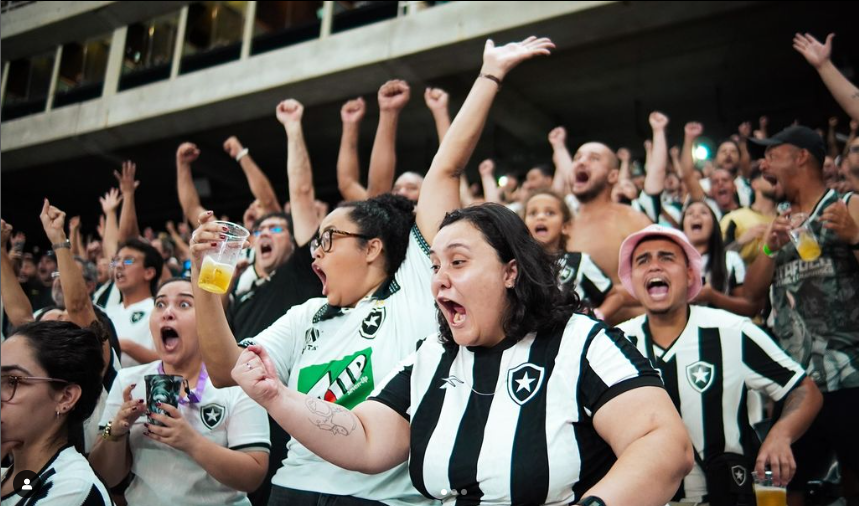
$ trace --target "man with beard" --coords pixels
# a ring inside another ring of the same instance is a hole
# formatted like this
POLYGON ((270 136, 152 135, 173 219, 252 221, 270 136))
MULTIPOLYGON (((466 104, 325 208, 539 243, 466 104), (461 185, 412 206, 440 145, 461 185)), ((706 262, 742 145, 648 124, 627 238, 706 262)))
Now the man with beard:
MULTIPOLYGON (((619 162, 614 152, 607 145, 597 142, 590 142, 581 146, 574 156, 571 177, 572 192, 580 204, 577 215, 573 221, 567 246, 568 251, 580 251, 588 254, 600 268, 604 272, 610 275, 615 286, 621 286, 618 276, 618 258, 617 253, 623 240, 631 234, 651 224, 650 220, 643 213, 633 210, 630 206, 612 202, 611 197, 612 186, 617 182, 619 174, 619 162)), ((643 313, 641 306, 635 304, 620 309, 614 317, 613 322, 624 321, 643 313)))
POLYGON ((761 249, 764 232, 777 214, 776 206, 783 197, 783 193, 777 185, 777 181, 771 181, 764 177, 761 169, 755 169, 751 176, 751 185, 755 192, 754 202, 751 206, 737 209, 725 215, 720 222, 725 244, 727 249, 739 252, 744 262, 748 265, 754 261, 761 249))
POLYGON ((779 181, 791 206, 791 215, 808 214, 803 224, 816 235, 820 253, 816 259, 803 260, 787 234, 793 228, 788 215, 776 218, 765 233, 762 252, 748 270, 745 282, 747 299, 756 301, 765 295, 770 287, 775 318, 773 330, 785 351, 804 367, 824 394, 824 408, 806 435, 795 444, 793 449, 798 467, 796 478, 787 486, 791 505, 802 505, 806 484, 828 469, 833 451, 837 457, 842 475, 842 490, 848 504, 859 504, 859 437, 855 430, 855 422, 859 417, 859 200, 849 194, 841 195, 825 186, 822 170, 825 154, 824 140, 810 128, 793 125, 769 139, 752 141, 753 150, 766 155, 761 167, 766 177, 774 177, 779 181))

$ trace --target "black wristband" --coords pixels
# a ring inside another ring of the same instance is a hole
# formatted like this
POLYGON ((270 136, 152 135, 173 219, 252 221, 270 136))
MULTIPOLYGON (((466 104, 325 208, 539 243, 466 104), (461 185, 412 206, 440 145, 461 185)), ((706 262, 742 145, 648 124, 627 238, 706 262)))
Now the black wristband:
POLYGON ((480 73, 479 76, 480 77, 488 79, 496 83, 498 87, 499 92, 502 86, 502 80, 497 77, 493 75, 489 74, 480 73))
POLYGON ((582 499, 575 504, 583 506, 606 506, 605 502, 601 498, 594 496, 589 496, 582 499))

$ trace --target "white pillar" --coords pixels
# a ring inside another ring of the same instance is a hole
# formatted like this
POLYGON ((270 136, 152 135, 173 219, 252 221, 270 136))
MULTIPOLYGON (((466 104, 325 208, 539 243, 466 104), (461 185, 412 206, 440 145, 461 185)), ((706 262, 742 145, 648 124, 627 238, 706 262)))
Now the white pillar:
POLYGON ((327 0, 323 2, 323 16, 321 22, 321 29, 320 38, 326 38, 331 35, 333 18, 334 10, 334 1, 327 0))
POLYGON ((243 60, 247 59, 250 55, 253 37, 253 32, 257 2, 255 1, 247 1, 246 4, 243 36, 241 50, 241 59, 243 60))
POLYGON ((123 26, 114 30, 108 58, 102 97, 105 98, 116 95, 122 71, 128 26, 123 26))
POLYGON ((46 106, 46 112, 52 109, 59 76, 60 66, 63 50, 63 45, 58 45, 56 50, 53 68, 50 81, 46 106))
POLYGON ((184 42, 186 30, 189 8, 186 4, 181 10, 179 16, 177 31, 170 76, 171 80, 176 78, 179 73, 182 55, 184 47, 184 42))

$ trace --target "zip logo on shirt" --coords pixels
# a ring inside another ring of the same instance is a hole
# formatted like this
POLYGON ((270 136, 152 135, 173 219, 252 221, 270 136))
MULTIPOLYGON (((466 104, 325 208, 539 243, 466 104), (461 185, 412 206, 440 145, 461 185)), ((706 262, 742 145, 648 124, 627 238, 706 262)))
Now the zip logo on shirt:
POLYGON ((372 348, 368 348, 338 360, 332 361, 325 364, 312 365, 301 369, 299 373, 297 389, 301 392, 351 409, 365 400, 374 389, 374 385, 372 369, 372 348))

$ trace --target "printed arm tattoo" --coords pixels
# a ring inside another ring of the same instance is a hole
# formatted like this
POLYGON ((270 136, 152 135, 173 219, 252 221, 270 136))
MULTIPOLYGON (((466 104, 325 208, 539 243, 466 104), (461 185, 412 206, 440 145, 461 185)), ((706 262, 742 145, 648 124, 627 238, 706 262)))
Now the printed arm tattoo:
POLYGON ((348 409, 322 401, 318 399, 307 396, 305 404, 310 414, 308 418, 310 422, 321 430, 325 430, 334 434, 348 436, 356 429, 357 425, 356 417, 348 409))

